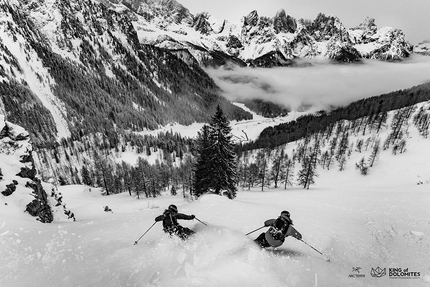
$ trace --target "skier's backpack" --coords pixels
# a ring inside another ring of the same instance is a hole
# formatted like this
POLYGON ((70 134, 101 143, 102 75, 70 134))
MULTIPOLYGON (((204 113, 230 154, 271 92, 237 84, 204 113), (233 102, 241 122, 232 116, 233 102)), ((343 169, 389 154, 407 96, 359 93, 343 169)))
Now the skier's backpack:
POLYGON ((169 210, 165 210, 163 214, 164 215, 163 222, 163 228, 166 230, 176 229, 178 225, 178 222, 176 216, 169 210))

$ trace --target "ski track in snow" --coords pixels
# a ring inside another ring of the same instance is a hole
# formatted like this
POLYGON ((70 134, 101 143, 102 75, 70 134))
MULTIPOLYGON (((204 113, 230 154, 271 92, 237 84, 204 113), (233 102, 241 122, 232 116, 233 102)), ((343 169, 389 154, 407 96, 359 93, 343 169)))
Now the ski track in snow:
MULTIPOLYGON (((414 221, 414 226, 410 226, 411 220, 401 206, 392 205, 393 198, 372 203, 348 192, 349 199, 342 199, 342 206, 335 200, 343 191, 339 189, 334 191, 324 190, 324 195, 318 195, 321 191, 285 190, 261 192, 240 192, 238 198, 233 201, 214 195, 207 195, 192 203, 186 203, 179 197, 164 196, 156 199, 133 200, 124 194, 108 197, 94 197, 98 202, 91 205, 92 213, 88 210, 81 212, 82 218, 73 223, 68 222, 42 225, 24 220, 13 226, 6 221, 0 229, 1 257, 0 280, 1 286, 429 286, 424 280, 429 273, 427 263, 429 222, 414 221), (286 205, 291 212, 296 228, 302 232, 305 241, 321 251, 331 262, 301 242, 289 237, 281 248, 273 250, 261 250, 252 240, 257 237, 261 230, 246 236, 247 232, 260 226, 265 219, 276 216, 286 205), (188 226, 197 231, 196 235, 185 242, 175 238, 170 238, 162 232, 161 224, 157 224, 134 246, 134 241, 153 223, 153 219, 171 202, 178 204, 180 211, 189 214, 196 214, 198 218, 207 223, 207 227, 197 221, 181 221, 183 226, 188 226), (371 277, 368 270, 378 267, 406 267, 423 272, 422 279, 412 280, 376 279, 371 277), (361 279, 348 277, 353 267, 361 267, 367 278, 361 279), (109 204, 114 213, 102 212, 104 204, 109 204), (400 215, 395 221, 392 213, 400 215), (387 204, 393 210, 385 209, 387 204)), ((70 208, 79 214, 80 196, 88 199, 88 189, 72 186, 62 192, 65 199, 69 198, 70 208)), ((422 212, 425 207, 421 201, 412 202, 416 211, 422 212)), ((414 192, 421 194, 419 189, 415 187, 414 192)), ((363 191, 367 195, 375 191, 363 191)))

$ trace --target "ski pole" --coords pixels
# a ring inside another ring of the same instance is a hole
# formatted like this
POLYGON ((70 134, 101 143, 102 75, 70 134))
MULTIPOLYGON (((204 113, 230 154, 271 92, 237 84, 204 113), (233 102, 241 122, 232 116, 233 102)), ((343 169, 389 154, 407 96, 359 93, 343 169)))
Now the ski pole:
POLYGON ((245 235, 246 236, 261 229, 267 226, 263 226, 261 227, 256 229, 250 232, 245 235))
POLYGON ((206 226, 208 226, 208 225, 197 218, 195 216, 195 219, 206 226))
POLYGON ((330 259, 321 252, 319 251, 315 248, 303 240, 301 238, 300 241, 301 241, 307 245, 320 254, 325 257, 326 261, 330 262, 330 259))
POLYGON ((157 222, 155 222, 151 225, 151 227, 147 229, 149 230, 147 230, 140 236, 138 240, 135 241, 134 245, 136 245, 141 238, 154 226, 157 222))
POLYGON ((313 249, 320 254, 324 256, 322 253, 312 246, 303 240, 301 238, 300 241, 301 241, 313 249))

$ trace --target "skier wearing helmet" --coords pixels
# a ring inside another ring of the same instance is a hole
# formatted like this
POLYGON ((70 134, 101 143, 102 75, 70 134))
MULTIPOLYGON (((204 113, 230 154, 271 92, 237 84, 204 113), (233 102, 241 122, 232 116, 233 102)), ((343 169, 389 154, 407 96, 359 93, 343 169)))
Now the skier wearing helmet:
POLYGON ((292 226, 293 222, 290 217, 290 213, 287 211, 282 211, 280 215, 277 219, 270 219, 265 221, 264 226, 269 227, 268 231, 261 233, 254 241, 258 244, 263 248, 272 247, 279 247, 285 241, 285 237, 292 236, 299 240, 302 238, 301 234, 292 226))
POLYGON ((156 222, 163 221, 163 231, 171 236, 175 235, 184 240, 189 236, 195 233, 195 232, 188 228, 182 226, 178 223, 178 219, 187 220, 192 220, 196 217, 193 215, 187 215, 180 213, 178 213, 178 209, 175 205, 171 204, 163 213, 163 214, 156 217, 155 220, 156 222))

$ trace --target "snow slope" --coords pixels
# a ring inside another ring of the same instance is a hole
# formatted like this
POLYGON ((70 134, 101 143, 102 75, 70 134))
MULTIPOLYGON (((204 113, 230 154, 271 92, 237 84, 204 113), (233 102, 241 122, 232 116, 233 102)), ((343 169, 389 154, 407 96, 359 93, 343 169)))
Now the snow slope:
MULTIPOLYGON (((41 224, 19 210, 9 210, 6 197, 0 197, 0 286, 223 286, 430 286, 430 263, 428 257, 430 250, 430 219, 429 215, 430 187, 429 140, 419 136, 415 128, 410 127, 406 152, 393 156, 390 150, 382 151, 370 174, 364 177, 353 167, 364 154, 353 152, 344 172, 332 170, 319 170, 319 176, 308 191, 298 186, 282 189, 239 191, 236 200, 231 200, 213 195, 206 195, 190 203, 179 195, 137 200, 126 193, 107 197, 100 194, 100 190, 83 186, 64 186, 59 189, 68 208, 75 213, 77 222, 67 222, 54 214, 55 224, 41 224), (275 250, 261 250, 252 241, 261 231, 245 236, 245 234, 262 226, 265 220, 276 217, 283 210, 289 210, 296 228, 303 234, 303 240, 330 258, 330 262, 302 242, 289 237, 283 246, 275 250), (177 204, 181 212, 195 215, 208 226, 196 220, 180 222, 198 232, 194 237, 185 242, 170 238, 164 234, 160 223, 155 224, 137 245, 132 244, 154 224, 154 218, 172 203, 177 204), (389 268, 400 268, 419 273, 415 279, 403 279, 389 278, 389 268), (385 268, 388 274, 378 279, 370 275, 371 268, 385 268), (104 212, 104 206, 109 206, 113 212, 104 212)), ((287 146, 287 150, 295 148, 293 143, 287 146)))

